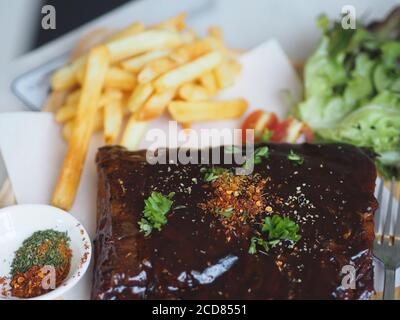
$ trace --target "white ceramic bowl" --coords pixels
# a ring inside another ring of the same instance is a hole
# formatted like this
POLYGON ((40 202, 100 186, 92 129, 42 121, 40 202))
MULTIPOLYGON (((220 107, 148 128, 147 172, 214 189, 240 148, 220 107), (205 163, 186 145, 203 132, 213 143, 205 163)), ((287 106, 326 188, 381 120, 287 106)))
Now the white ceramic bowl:
MULTIPOLYGON (((60 209, 45 205, 18 205, 7 207, 0 210, 0 277, 9 277, 11 264, 16 250, 20 247, 23 241, 37 231, 51 229, 64 232, 67 231, 71 241, 70 245, 72 252, 71 268, 67 277, 59 287, 41 296, 31 299, 45 300, 49 300, 58 298, 71 289, 82 277, 85 273, 89 265, 92 253, 90 238, 82 225, 70 214, 60 209)), ((0 299, 14 299, 16 298, 3 296, 0 289, 0 299)))

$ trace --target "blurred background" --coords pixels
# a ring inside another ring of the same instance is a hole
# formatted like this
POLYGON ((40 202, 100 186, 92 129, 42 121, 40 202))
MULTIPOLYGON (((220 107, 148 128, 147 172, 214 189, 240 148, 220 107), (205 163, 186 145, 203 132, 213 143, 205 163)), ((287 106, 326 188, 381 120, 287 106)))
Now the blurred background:
POLYGON ((2 42, 0 53, 0 68, 16 58, 59 37, 68 32, 122 5, 135 5, 142 14, 137 17, 132 17, 132 20, 153 21, 168 7, 169 12, 189 11, 189 21, 195 28, 200 29, 212 23, 217 23, 223 27, 229 44, 234 47, 248 49, 273 36, 278 38, 285 50, 292 59, 303 59, 309 54, 318 38, 318 31, 315 27, 315 18, 320 12, 325 12, 334 17, 339 16, 342 5, 351 4, 357 8, 357 17, 368 20, 381 17, 400 1, 393 0, 314 0, 300 1, 278 0, 183 0, 179 1, 163 0, 7 0, 0 0, 0 38, 2 42), (47 4, 52 4, 56 9, 56 30, 45 30, 41 29, 42 7, 47 4), (139 9, 146 6, 146 10, 139 9), (287 37, 288 32, 291 36, 287 37))

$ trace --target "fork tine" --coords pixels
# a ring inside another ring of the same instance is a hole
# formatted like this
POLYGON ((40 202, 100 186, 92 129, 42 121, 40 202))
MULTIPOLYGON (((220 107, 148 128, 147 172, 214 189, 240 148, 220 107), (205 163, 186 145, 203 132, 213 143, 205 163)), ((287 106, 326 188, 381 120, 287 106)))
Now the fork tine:
POLYGON ((383 234, 383 240, 387 240, 390 242, 391 237, 390 235, 390 231, 392 219, 392 211, 394 195, 394 185, 395 181, 393 176, 391 179, 390 188, 390 192, 388 202, 387 211, 385 220, 385 224, 383 234))
POLYGON ((400 198, 398 201, 398 205, 396 219, 396 223, 394 233, 395 238, 396 242, 400 243, 400 198))
POLYGON ((380 229, 381 224, 381 220, 382 214, 381 215, 382 209, 382 202, 383 188, 384 184, 383 179, 379 179, 379 186, 378 191, 376 196, 377 198, 378 204, 378 208, 375 214, 374 222, 375 228, 375 234, 379 234, 380 232, 379 227, 380 229))

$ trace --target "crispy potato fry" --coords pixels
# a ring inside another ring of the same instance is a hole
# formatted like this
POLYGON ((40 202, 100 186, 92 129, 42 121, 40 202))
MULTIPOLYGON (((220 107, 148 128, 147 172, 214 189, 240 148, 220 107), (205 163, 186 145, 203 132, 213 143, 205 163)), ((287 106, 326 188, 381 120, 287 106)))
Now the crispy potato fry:
POLYGON ((192 127, 192 123, 188 122, 184 123, 181 123, 182 128, 185 130, 190 130, 192 127))
POLYGON ((235 77, 239 75, 240 74, 242 69, 242 65, 237 61, 232 59, 229 60, 230 67, 232 70, 235 77))
POLYGON ((148 122, 145 121, 141 121, 137 120, 136 115, 132 114, 130 117, 126 127, 123 134, 121 141, 121 145, 132 151, 137 149, 145 133, 147 128, 148 122))
POLYGON ((151 51, 134 57, 121 63, 122 68, 132 72, 138 72, 148 63, 153 61, 167 56, 171 52, 168 50, 154 50, 156 51, 151 51))
POLYGON ((145 27, 143 23, 141 22, 135 22, 133 23, 127 27, 115 33, 108 38, 107 41, 108 42, 119 40, 139 33, 143 31, 144 31, 145 27))
POLYGON ((149 30, 132 36, 111 42, 106 45, 110 52, 111 58, 113 63, 126 59, 133 56, 157 49, 165 49, 177 47, 183 43, 182 36, 176 32, 164 30, 149 30))
POLYGON ((211 96, 215 95, 218 89, 218 88, 214 73, 213 72, 210 72, 206 73, 201 76, 200 77, 198 81, 199 81, 200 85, 204 87, 208 92, 210 96, 211 96))
POLYGON ((76 73, 82 68, 84 68, 87 60, 87 56, 85 55, 76 60, 72 63, 58 70, 52 75, 51 82, 52 89, 56 91, 61 90, 66 90, 71 88, 78 83, 77 82, 76 73))
POLYGON ((224 41, 223 37, 223 33, 221 28, 218 26, 210 26, 208 29, 208 34, 212 37, 221 41, 224 41))
POLYGON ((140 84, 136 87, 128 101, 128 109, 133 113, 139 110, 142 106, 148 99, 151 95, 153 93, 154 89, 151 83, 147 83, 145 84, 140 84))
POLYGON ((148 83, 155 79, 161 75, 177 67, 177 63, 172 60, 168 58, 162 58, 151 62, 146 66, 143 69, 138 75, 138 82, 142 84, 148 83))
POLYGON ((53 205, 68 211, 73 204, 79 183, 89 143, 95 124, 95 116, 110 59, 109 51, 104 47, 100 47, 93 49, 89 53, 85 77, 79 102, 78 109, 68 149, 52 200, 53 205))
POLYGON ((227 59, 223 59, 225 60, 216 68, 214 72, 217 84, 219 89, 224 89, 229 87, 233 85, 235 81, 235 73, 232 67, 232 66, 227 59))
POLYGON ((211 97, 207 89, 200 85, 191 83, 188 83, 183 85, 183 86, 179 88, 178 93, 179 98, 186 101, 202 101, 207 100, 211 97))
POLYGON ((166 73, 159 78, 155 82, 155 86, 158 91, 164 91, 172 88, 176 88, 187 82, 189 82, 212 70, 219 65, 223 58, 222 53, 215 51, 202 56, 191 62, 186 64, 166 73))
POLYGON ((212 49, 210 45, 209 41, 203 40, 199 40, 192 43, 186 44, 177 48, 171 52, 170 58, 175 61, 179 64, 183 64, 186 63, 203 55, 210 51, 212 49))
POLYGON ((65 101, 65 104, 78 104, 79 102, 80 95, 82 90, 78 89, 76 90, 75 90, 69 94, 65 101))
POLYGON ((66 142, 69 142, 72 134, 74 124, 74 120, 72 119, 65 123, 65 124, 62 129, 62 133, 63 137, 66 142))
POLYGON ((168 109, 173 119, 181 123, 205 121, 223 120, 240 118, 248 107, 248 103, 242 99, 235 99, 237 100, 223 101, 214 101, 192 102, 173 101, 169 104, 168 109))
MULTIPOLYGON (((72 119, 76 116, 77 110, 77 106, 79 99, 80 90, 78 90, 73 95, 69 96, 69 99, 67 99, 66 104, 61 107, 56 113, 55 118, 57 122, 62 123, 66 122, 72 119)), ((110 91, 102 95, 100 99, 97 107, 99 109, 103 108, 106 104, 110 102, 110 100, 121 99, 122 97, 122 92, 115 90, 110 90, 110 91)))
POLYGON ((97 28, 85 34, 78 42, 75 46, 69 57, 70 61, 75 61, 73 60, 77 59, 85 54, 91 49, 95 46, 98 45, 106 39, 110 35, 111 31, 109 28, 97 28))
POLYGON ((116 67, 112 67, 107 71, 106 75, 105 82, 104 84, 105 88, 114 89, 118 89, 122 90, 131 91, 136 87, 137 81, 136 76, 129 72, 123 69, 116 67))
POLYGON ((72 103, 71 104, 67 104, 63 106, 56 112, 55 119, 57 122, 62 123, 66 122, 74 118, 76 114, 77 110, 77 105, 72 103))
POLYGON ((169 102, 174 98, 175 94, 175 89, 174 89, 160 93, 153 94, 140 110, 138 112, 137 119, 141 121, 148 121, 157 118, 163 114, 167 107, 169 102))
POLYGON ((182 13, 178 15, 168 19, 160 23, 154 25, 150 28, 157 29, 162 29, 176 31, 183 31, 186 27, 186 22, 185 22, 187 15, 187 13, 182 13))
MULTIPOLYGON (((135 55, 158 49, 165 49, 177 47, 183 43, 183 36, 175 32, 164 30, 150 30, 112 41, 106 44, 106 46, 110 53, 111 59, 113 63, 123 60, 135 55)), ((87 61, 87 55, 85 55, 55 72, 52 77, 51 82, 53 90, 63 90, 71 88, 76 84, 78 80, 76 76, 80 69, 84 68, 87 61)))
POLYGON ((54 91, 49 95, 44 104, 42 110, 46 112, 56 112, 63 105, 64 101, 68 98, 69 92, 68 90, 63 90, 59 91, 54 91))
MULTIPOLYGON (((136 86, 137 82, 136 76, 128 71, 121 68, 116 67, 112 67, 107 70, 106 77, 104 85, 106 88, 113 89, 118 89, 122 90, 129 91, 133 90, 136 86)), ((78 70, 76 75, 77 79, 80 84, 83 82, 84 76, 84 69, 78 70)))
POLYGON ((95 115, 94 120, 93 133, 96 132, 102 131, 104 128, 104 109, 98 109, 95 115))
POLYGON ((123 117, 122 100, 122 96, 121 99, 112 99, 105 105, 104 110, 104 139, 106 144, 114 144, 119 135, 121 128, 123 117))
POLYGON ((184 34, 185 42, 189 43, 192 42, 193 42, 199 39, 199 36, 197 32, 193 29, 190 28, 186 30, 184 34))

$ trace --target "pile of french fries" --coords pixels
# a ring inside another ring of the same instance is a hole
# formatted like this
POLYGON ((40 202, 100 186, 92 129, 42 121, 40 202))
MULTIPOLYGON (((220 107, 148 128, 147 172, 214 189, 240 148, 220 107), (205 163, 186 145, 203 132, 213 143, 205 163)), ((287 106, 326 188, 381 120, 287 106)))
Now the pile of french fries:
MULTIPOLYGON (((230 50, 225 47, 221 30, 217 27, 210 27, 206 36, 201 38, 194 31, 187 28, 185 21, 186 14, 182 14, 147 28, 142 23, 137 22, 92 44, 87 45, 93 37, 85 37, 73 52, 71 62, 55 72, 51 79, 52 91, 49 101, 60 106, 51 108, 55 113, 55 120, 63 125, 62 133, 69 146, 52 201, 53 205, 67 210, 71 208, 75 197, 91 136, 95 131, 103 131, 105 144, 119 144, 131 150, 136 149, 140 143, 149 122, 167 113, 184 128, 190 128, 191 124, 196 122, 240 118, 249 106, 243 98, 224 101, 214 99, 219 91, 233 85, 241 67, 230 50)), ((100 38, 97 31, 96 37, 100 38)))

